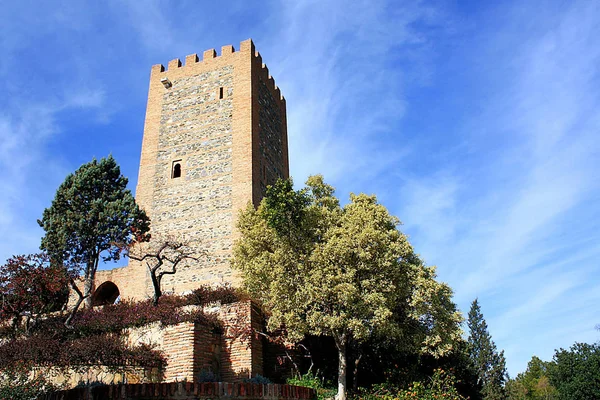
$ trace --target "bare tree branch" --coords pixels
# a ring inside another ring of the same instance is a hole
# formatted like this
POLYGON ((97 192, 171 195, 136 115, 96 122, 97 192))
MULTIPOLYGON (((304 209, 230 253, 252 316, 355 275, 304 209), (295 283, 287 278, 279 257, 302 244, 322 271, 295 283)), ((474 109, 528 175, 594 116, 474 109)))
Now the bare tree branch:
MULTIPOLYGON (((131 248, 125 248, 126 255, 133 260, 144 262, 150 274, 154 290, 153 301, 154 306, 158 304, 159 299, 162 295, 161 283, 162 279, 165 275, 172 275, 176 274, 178 265, 186 260, 198 260, 199 251, 194 248, 189 242, 183 240, 167 237, 165 238, 157 237, 146 243, 139 244, 131 248)), ((199 253, 205 254, 204 251, 199 253)))

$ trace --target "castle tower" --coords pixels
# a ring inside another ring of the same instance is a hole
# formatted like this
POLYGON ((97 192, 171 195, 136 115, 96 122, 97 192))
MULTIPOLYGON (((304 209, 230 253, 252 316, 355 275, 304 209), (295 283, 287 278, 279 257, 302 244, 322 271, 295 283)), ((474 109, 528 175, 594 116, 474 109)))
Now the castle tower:
MULTIPOLYGON (((265 194, 266 188, 280 178, 287 178, 289 174, 285 100, 250 39, 241 43, 239 51, 230 46, 223 46, 219 57, 214 49, 205 51, 201 61, 196 54, 188 55, 183 66, 179 59, 171 60, 166 69, 161 65, 153 65, 151 72, 136 199, 151 218, 151 232, 155 237, 168 235, 185 238, 207 254, 178 269, 177 274, 163 277, 163 290, 180 293, 193 289, 204 283, 238 283, 238 278, 229 263, 235 235, 237 213, 251 201, 256 207, 265 194)), ((117 285, 122 297, 142 298, 151 293, 151 283, 145 266, 132 261, 128 267, 102 272, 96 282, 111 281, 117 285)))

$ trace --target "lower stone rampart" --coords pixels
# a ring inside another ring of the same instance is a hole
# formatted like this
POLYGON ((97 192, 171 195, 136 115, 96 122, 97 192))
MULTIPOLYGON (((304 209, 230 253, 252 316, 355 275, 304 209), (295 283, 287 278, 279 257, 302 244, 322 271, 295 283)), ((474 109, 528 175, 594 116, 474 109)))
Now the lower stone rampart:
POLYGON ((173 383, 151 384, 136 384, 101 386, 74 389, 52 393, 45 396, 43 400, 68 400, 72 399, 87 400, 98 400, 102 399, 119 400, 137 400, 150 399, 173 400, 220 399, 271 400, 309 400, 316 399, 316 393, 314 389, 289 385, 273 384, 233 383, 214 382, 204 383, 178 382, 173 383))
MULTIPOLYGON (((240 382, 263 374, 263 351, 262 338, 255 333, 262 328, 259 308, 248 300, 235 303, 202 307, 205 313, 215 314, 222 324, 223 331, 214 331, 212 327, 196 322, 182 322, 175 325, 163 326, 158 322, 123 330, 121 336, 129 346, 147 345, 163 352, 166 358, 166 366, 162 369, 126 366, 110 368, 101 365, 59 370, 61 369, 41 367, 36 370, 38 374, 42 372, 52 383, 73 387, 79 384, 99 383, 110 384, 169 382, 201 382, 206 379, 230 382, 240 382)), ((185 306, 190 312, 202 306, 185 306)))

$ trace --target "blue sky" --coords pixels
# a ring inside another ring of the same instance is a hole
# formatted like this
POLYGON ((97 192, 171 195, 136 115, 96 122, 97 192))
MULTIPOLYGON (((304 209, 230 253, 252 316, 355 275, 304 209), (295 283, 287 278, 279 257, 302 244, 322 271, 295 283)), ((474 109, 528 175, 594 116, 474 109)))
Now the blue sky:
POLYGON ((574 341, 596 342, 600 335, 593 327, 600 322, 599 300, 600 214, 600 89, 600 4, 596 1, 411 2, 389 1, 293 1, 173 2, 148 0, 99 2, 5 2, 0 30, 0 76, 4 93, 0 99, 0 261, 13 254, 36 252, 42 232, 36 222, 66 175, 91 158, 113 154, 134 189, 136 183, 150 66, 176 58, 252 38, 287 99, 291 172, 298 184, 311 173, 322 173, 344 199, 351 192, 374 193, 404 224, 403 228, 422 257, 454 288, 456 301, 465 314, 473 298, 478 297, 495 342, 506 351, 510 375, 522 371, 533 354, 549 360, 555 348, 570 346, 574 341))

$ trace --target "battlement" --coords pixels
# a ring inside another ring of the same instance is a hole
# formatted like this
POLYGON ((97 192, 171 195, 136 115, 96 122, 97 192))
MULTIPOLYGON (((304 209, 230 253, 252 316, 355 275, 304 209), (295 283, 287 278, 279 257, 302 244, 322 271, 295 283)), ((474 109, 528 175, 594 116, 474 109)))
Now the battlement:
POLYGON ((205 65, 209 65, 216 62, 225 62, 231 61, 240 54, 252 54, 253 61, 260 67, 260 76, 269 88, 281 102, 285 103, 285 99, 269 72, 268 67, 262 62, 262 58, 260 54, 256 49, 252 39, 248 39, 240 43, 239 51, 235 50, 234 46, 230 45, 222 46, 220 56, 214 48, 206 50, 202 54, 202 60, 196 53, 186 56, 184 63, 178 58, 172 60, 167 64, 167 68, 162 64, 153 65, 151 72, 152 76, 166 76, 169 72, 196 67, 200 64, 205 65))

